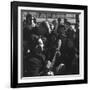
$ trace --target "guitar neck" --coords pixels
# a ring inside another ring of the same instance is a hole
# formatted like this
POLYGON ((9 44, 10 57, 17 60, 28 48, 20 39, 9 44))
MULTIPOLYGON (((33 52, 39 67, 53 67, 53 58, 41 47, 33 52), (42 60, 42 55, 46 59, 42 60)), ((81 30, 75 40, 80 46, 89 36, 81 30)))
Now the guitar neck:
POLYGON ((57 52, 55 52, 55 54, 52 60, 51 66, 51 70, 52 69, 55 63, 56 57, 57 52))

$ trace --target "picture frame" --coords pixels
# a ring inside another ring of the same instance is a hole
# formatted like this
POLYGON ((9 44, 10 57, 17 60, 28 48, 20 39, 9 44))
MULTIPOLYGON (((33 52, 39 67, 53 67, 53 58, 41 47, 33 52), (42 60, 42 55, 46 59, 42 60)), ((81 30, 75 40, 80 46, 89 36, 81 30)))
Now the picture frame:
POLYGON ((87 68, 88 64, 87 57, 87 39, 88 41, 87 35, 88 31, 87 26, 88 26, 87 19, 87 15, 88 9, 87 11, 87 6, 81 5, 76 5, 58 4, 44 3, 26 2, 22 2, 14 1, 12 2, 11 3, 11 87, 13 88, 24 87, 28 87, 45 86, 61 85, 76 84, 80 84, 87 83, 88 81, 88 75, 87 68), (40 19, 37 20, 41 20, 40 22, 44 21, 42 20, 41 19, 41 18, 51 20, 53 18, 61 17, 63 20, 62 19, 62 23, 64 19, 62 18, 69 18, 68 21, 75 24, 72 24, 72 26, 77 23, 77 24, 81 25, 79 27, 80 32, 79 33, 79 48, 79 61, 78 70, 75 70, 79 73, 75 74, 64 74, 56 76, 55 75, 47 76, 40 76, 32 77, 34 76, 29 77, 24 75, 24 71, 22 69, 24 66, 23 61, 22 61, 24 57, 23 50, 23 38, 24 32, 22 31, 22 27, 24 27, 22 22, 26 16, 24 16, 28 13, 30 13, 32 12, 36 13, 36 17, 40 19), (76 16, 80 18, 77 20, 76 21, 76 16), (72 17, 72 21, 71 19, 72 17))

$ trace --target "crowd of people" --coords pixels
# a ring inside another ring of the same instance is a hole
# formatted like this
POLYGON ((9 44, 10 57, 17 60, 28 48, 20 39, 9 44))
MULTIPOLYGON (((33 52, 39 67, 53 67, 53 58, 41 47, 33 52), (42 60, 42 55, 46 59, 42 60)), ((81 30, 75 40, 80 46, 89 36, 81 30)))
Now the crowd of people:
POLYGON ((51 22, 47 21, 49 20, 47 19, 44 21, 38 23, 36 18, 30 14, 27 14, 26 16, 26 20, 23 21, 23 75, 24 77, 39 76, 48 76, 61 75, 78 74, 79 72, 79 31, 77 23, 75 26, 77 28, 72 28, 72 26, 70 22, 66 19, 65 18, 63 23, 61 23, 61 18, 58 18, 54 20, 51 22))

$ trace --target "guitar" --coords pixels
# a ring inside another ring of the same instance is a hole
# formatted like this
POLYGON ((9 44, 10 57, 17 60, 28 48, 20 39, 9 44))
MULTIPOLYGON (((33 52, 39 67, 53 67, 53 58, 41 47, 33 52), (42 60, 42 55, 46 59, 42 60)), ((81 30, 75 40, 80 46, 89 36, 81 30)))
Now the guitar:
POLYGON ((51 63, 49 60, 50 65, 49 63, 49 66, 47 66, 48 70, 47 75, 52 76, 54 75, 53 69, 56 59, 57 54, 61 55, 60 50, 61 44, 61 40, 59 40, 58 44, 58 48, 57 48, 53 58, 51 63))

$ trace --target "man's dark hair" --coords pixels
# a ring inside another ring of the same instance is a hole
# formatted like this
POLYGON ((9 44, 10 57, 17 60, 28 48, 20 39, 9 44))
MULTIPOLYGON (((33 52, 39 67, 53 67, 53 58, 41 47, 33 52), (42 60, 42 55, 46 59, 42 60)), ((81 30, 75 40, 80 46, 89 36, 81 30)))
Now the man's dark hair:
POLYGON ((27 24, 29 20, 32 20, 32 15, 31 14, 27 14, 26 17, 26 22, 27 24))
POLYGON ((61 20, 61 18, 58 18, 58 22, 62 21, 61 20))

